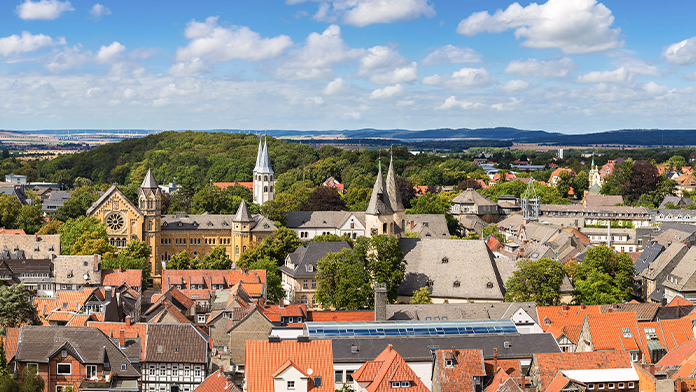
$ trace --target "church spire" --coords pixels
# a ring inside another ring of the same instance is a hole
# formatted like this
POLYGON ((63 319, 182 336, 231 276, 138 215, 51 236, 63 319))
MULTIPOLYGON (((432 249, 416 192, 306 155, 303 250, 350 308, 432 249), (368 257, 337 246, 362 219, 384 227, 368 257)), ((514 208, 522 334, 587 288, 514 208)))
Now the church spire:
POLYGON ((254 220, 249 211, 245 199, 242 199, 241 203, 233 219, 233 222, 241 222, 239 223, 248 222, 253 222, 254 220))
POLYGON ((381 165, 381 160, 380 160, 378 173, 366 213, 374 215, 392 214, 393 210, 391 206, 386 185, 382 174, 381 165))
POLYGON ((272 174, 274 173, 272 169, 266 140, 264 140, 263 147, 260 151, 260 156, 258 157, 258 161, 257 168, 255 168, 255 172, 272 174))
POLYGON ((152 173, 150 167, 141 185, 141 188, 149 189, 153 189, 158 188, 158 184, 155 179, 153 174, 152 173))
POLYGON ((260 170, 261 164, 262 146, 262 142, 260 137, 259 139, 259 145, 257 153, 256 164, 253 170, 253 172, 257 172, 260 170))
POLYGON ((386 181, 386 190, 388 195, 388 199, 393 210, 395 212, 405 211, 398 188, 395 171, 393 163, 393 156, 391 156, 386 181))

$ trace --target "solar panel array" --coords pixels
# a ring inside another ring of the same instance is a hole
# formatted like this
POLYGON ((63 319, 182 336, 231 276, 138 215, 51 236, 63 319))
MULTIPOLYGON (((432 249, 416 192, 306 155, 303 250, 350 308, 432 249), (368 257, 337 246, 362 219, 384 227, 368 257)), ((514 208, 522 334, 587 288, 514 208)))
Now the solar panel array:
POLYGON ((491 334, 514 333, 518 332, 514 323, 510 320, 461 320, 457 321, 396 321, 374 322, 305 322, 304 327, 304 334, 312 338, 335 337, 361 337, 384 336, 435 336, 458 335, 474 335, 491 334))

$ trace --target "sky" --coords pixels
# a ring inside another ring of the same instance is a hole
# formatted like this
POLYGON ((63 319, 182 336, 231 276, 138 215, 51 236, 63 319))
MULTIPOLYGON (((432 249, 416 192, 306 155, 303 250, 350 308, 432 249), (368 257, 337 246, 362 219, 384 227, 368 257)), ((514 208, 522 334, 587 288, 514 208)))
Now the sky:
POLYGON ((696 1, 555 0, 532 2, 453 0, 195 0, 90 0, 3 0, 0 4, 0 129, 177 129, 295 129, 299 130, 476 128, 501 126, 566 133, 581 133, 638 128, 696 128, 696 29, 693 22, 696 1))

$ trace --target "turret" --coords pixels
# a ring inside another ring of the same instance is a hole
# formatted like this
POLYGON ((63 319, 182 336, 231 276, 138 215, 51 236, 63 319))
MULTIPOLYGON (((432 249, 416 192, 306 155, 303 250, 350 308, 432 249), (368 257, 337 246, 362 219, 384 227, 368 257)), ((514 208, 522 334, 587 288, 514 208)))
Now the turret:
POLYGON ((267 141, 265 139, 263 145, 259 141, 259 149, 257 153, 257 160, 253 175, 253 194, 254 202, 258 204, 262 204, 274 198, 274 173, 272 168, 268 151, 267 141))

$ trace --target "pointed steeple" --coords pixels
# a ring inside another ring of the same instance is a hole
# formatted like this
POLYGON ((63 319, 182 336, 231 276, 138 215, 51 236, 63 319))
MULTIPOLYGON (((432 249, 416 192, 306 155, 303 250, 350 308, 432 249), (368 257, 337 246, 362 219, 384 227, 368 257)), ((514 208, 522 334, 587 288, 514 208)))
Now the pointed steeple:
POLYGON ((148 189, 158 189, 158 184, 155 179, 153 173, 152 175, 151 169, 148 169, 148 171, 141 185, 141 188, 148 189))
POLYGON ((254 170, 260 173, 266 173, 270 174, 274 173, 271 166, 270 158, 268 152, 267 142, 268 141, 264 140, 263 147, 261 151, 261 154, 259 158, 258 170, 254 170))
POLYGON ((380 162, 377 176, 368 207, 366 211, 367 214, 377 215, 392 214, 393 210, 391 206, 387 192, 385 181, 384 181, 381 169, 381 160, 380 162))
POLYGON ((262 146, 262 142, 260 138, 259 139, 259 146, 258 148, 256 162, 253 172, 257 172, 260 170, 261 164, 262 146))
POLYGON ((395 172, 393 164, 393 155, 390 159, 390 163, 386 180, 386 189, 388 196, 389 201, 392 208, 395 212, 405 211, 397 185, 395 172))
POLYGON ((238 222, 242 223, 249 222, 253 222, 254 220, 249 211, 246 202, 243 198, 242 201, 233 219, 233 222, 238 222))

